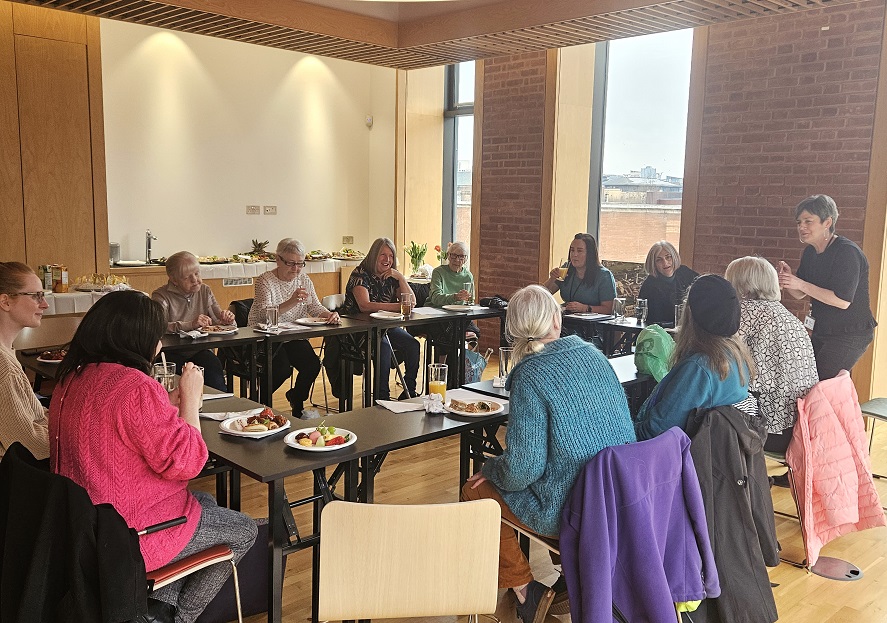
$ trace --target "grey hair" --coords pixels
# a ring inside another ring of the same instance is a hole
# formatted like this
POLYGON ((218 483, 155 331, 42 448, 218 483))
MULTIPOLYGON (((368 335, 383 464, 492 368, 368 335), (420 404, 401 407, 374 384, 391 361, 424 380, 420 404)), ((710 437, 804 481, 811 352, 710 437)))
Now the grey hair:
POLYGON ((187 251, 181 251, 173 254, 167 258, 165 265, 165 270, 168 277, 175 279, 183 276, 185 268, 192 266, 199 266, 198 258, 193 254, 187 251))
POLYGON ((304 257, 306 254, 305 248, 302 242, 293 238, 283 238, 278 244, 276 248, 276 254, 286 253, 295 254, 304 257))
POLYGON ((456 241, 451 243, 447 249, 447 253, 453 253, 457 249, 461 249, 461 254, 468 255, 469 252, 467 243, 460 241, 456 241))
POLYGON ((398 265, 397 255, 397 251, 393 241, 390 238, 382 237, 376 239, 371 245, 366 256, 359 265, 364 271, 375 274, 378 258, 381 253, 383 247, 387 247, 391 250, 393 257, 393 262, 391 268, 397 269, 398 265))
POLYGON ((822 223, 827 218, 833 219, 829 229, 830 233, 834 235, 839 214, 835 200, 828 195, 820 194, 810 196, 799 203, 795 210, 795 218, 798 219, 801 213, 805 211, 818 217, 822 223))
POLYGON ((549 291, 540 285, 530 285, 519 290, 510 298, 507 310, 505 331, 514 348, 513 356, 515 363, 528 355, 538 353, 544 348, 544 344, 541 340, 549 335, 554 327, 556 318, 560 317, 560 306, 549 291))
POLYGON ((673 265, 675 272, 681 265, 681 259, 678 251, 673 244, 665 240, 661 240, 653 244, 647 254, 644 266, 647 274, 656 277, 661 276, 656 266, 656 256, 661 249, 667 250, 673 259, 673 265))
POLYGON ((756 300, 781 301, 781 296, 776 269, 766 260, 759 257, 747 256, 733 260, 728 266, 724 276, 734 287, 740 299, 756 300))

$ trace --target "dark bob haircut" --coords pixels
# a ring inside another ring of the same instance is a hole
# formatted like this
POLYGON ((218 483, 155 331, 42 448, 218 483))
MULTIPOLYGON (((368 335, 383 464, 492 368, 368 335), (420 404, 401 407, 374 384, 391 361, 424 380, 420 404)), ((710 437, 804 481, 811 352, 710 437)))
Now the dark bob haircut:
POLYGON ((74 336, 67 355, 59 366, 58 378, 63 379, 72 373, 76 373, 88 364, 115 363, 137 369, 149 375, 158 343, 166 328, 165 314, 160 304, 154 301, 142 292, 129 290, 108 293, 97 301, 85 315, 74 336))

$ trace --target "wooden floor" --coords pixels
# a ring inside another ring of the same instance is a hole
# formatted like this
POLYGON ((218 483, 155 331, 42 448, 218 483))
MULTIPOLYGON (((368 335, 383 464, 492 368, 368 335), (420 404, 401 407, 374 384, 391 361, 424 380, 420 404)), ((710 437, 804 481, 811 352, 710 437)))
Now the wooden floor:
MULTIPOLYGON (((825 547, 822 554, 850 561, 858 566, 866 576, 857 582, 842 582, 825 579, 784 563, 770 570, 771 581, 779 585, 773 589, 781 621, 788 623, 887 623, 887 528, 877 528, 860 533, 843 536, 825 547)), ((452 502, 458 500, 458 438, 454 437, 391 453, 376 479, 375 498, 377 503, 403 504, 452 502)), ((302 623, 310 619, 311 555, 310 550, 291 555, 287 560, 283 604, 283 622, 302 623)), ((267 515, 267 488, 244 476, 242 502, 243 511, 255 518, 267 515)), ((777 529, 784 556, 798 560, 803 558, 798 522, 777 517, 777 529)), ((887 427, 883 424, 876 430, 872 456, 874 471, 887 474, 887 427)), ((535 578, 549 584, 558 576, 543 549, 535 548, 531 556, 535 578)), ((310 494, 312 486, 310 474, 286 479, 286 489, 291 500, 310 494)), ((505 623, 518 623, 511 595, 502 591, 496 615, 505 623)), ((779 510, 795 510, 788 489, 773 488, 774 503, 779 510)), ((288 411, 284 387, 275 394, 275 407, 288 411)), ((299 525, 311 526, 307 509, 295 514, 299 525)), ((214 481, 204 479, 194 487, 214 493, 214 481)), ((883 500, 887 501, 887 480, 876 482, 883 500)), ((547 623, 564 623, 570 616, 555 617, 550 615, 547 623)), ((265 614, 244 619, 249 623, 266 622, 265 614)), ((490 378, 496 366, 494 360, 483 377, 490 378)), ((322 402, 323 396, 318 384, 315 398, 322 402)), ((771 474, 785 471, 774 464, 771 474)), ((455 621, 457 617, 447 617, 438 621, 455 621)))

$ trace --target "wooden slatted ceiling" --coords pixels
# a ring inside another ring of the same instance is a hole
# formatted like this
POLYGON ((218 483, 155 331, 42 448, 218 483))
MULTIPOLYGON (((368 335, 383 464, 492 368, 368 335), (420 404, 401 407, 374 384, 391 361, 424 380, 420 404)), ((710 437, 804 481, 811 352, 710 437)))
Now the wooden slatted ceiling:
POLYGON ((12 0, 32 5, 249 43, 310 54, 402 69, 413 69, 497 56, 576 45, 779 14, 846 3, 854 0, 673 0, 645 6, 612 11, 581 18, 401 48, 384 46, 270 23, 265 23, 147 0, 12 0))

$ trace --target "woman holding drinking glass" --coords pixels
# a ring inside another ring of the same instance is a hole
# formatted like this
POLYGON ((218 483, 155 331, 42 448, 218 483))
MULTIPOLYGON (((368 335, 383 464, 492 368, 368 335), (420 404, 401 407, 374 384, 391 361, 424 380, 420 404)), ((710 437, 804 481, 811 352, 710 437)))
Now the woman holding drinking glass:
MULTIPOLYGON (((218 506, 212 496, 203 492, 188 492, 188 484, 203 468, 209 455, 201 434, 198 412, 204 378, 192 363, 185 363, 178 388, 169 393, 149 375, 151 364, 161 347, 160 339, 167 326, 162 306, 137 290, 111 292, 96 302, 85 315, 58 370, 59 385, 54 390, 50 408, 50 459, 52 471, 67 477, 86 489, 93 504, 111 503, 131 528, 136 530, 184 515, 186 523, 139 538, 146 570, 151 571, 220 543, 230 546, 236 563, 249 550, 257 535, 256 522, 241 513, 218 506)), ((227 565, 214 565, 152 593, 148 619, 192 623, 221 588, 231 570, 227 565)))
MULTIPOLYGON (((266 307, 278 307, 278 322, 292 322, 308 316, 326 319, 327 324, 339 324, 338 312, 328 310, 320 303, 312 282, 307 274, 301 272, 306 265, 304 245, 296 239, 284 238, 278 244, 276 250, 276 268, 263 274, 255 279, 255 295, 248 319, 249 326, 255 326, 266 322, 266 307)), ((302 338, 280 342, 280 347, 275 354, 272 363, 272 393, 290 377, 294 368, 299 372, 292 388, 285 393, 296 418, 301 415, 312 385, 320 371, 321 363, 310 343, 302 338)))
POLYGON ((565 276, 561 278, 561 267, 556 267, 551 270, 549 279, 543 285, 552 293, 559 291, 564 302, 564 308, 568 313, 593 312, 611 315, 616 292, 615 280, 611 272, 600 264, 597 243, 592 235, 585 233, 576 233, 569 249, 569 260, 565 276))
MULTIPOLYGON (((439 266, 432 271, 429 296, 426 302, 426 306, 440 307, 457 304, 469 304, 472 300, 475 289, 473 274, 466 267, 468 256, 468 247, 466 243, 461 241, 455 241, 448 247, 447 264, 439 266)), ((441 332, 447 335, 430 335, 436 343, 449 343, 450 325, 441 325, 441 332)), ((480 333, 475 323, 469 323, 466 332, 466 338, 479 337, 480 333)), ((427 332, 432 333, 432 325, 427 332)))

